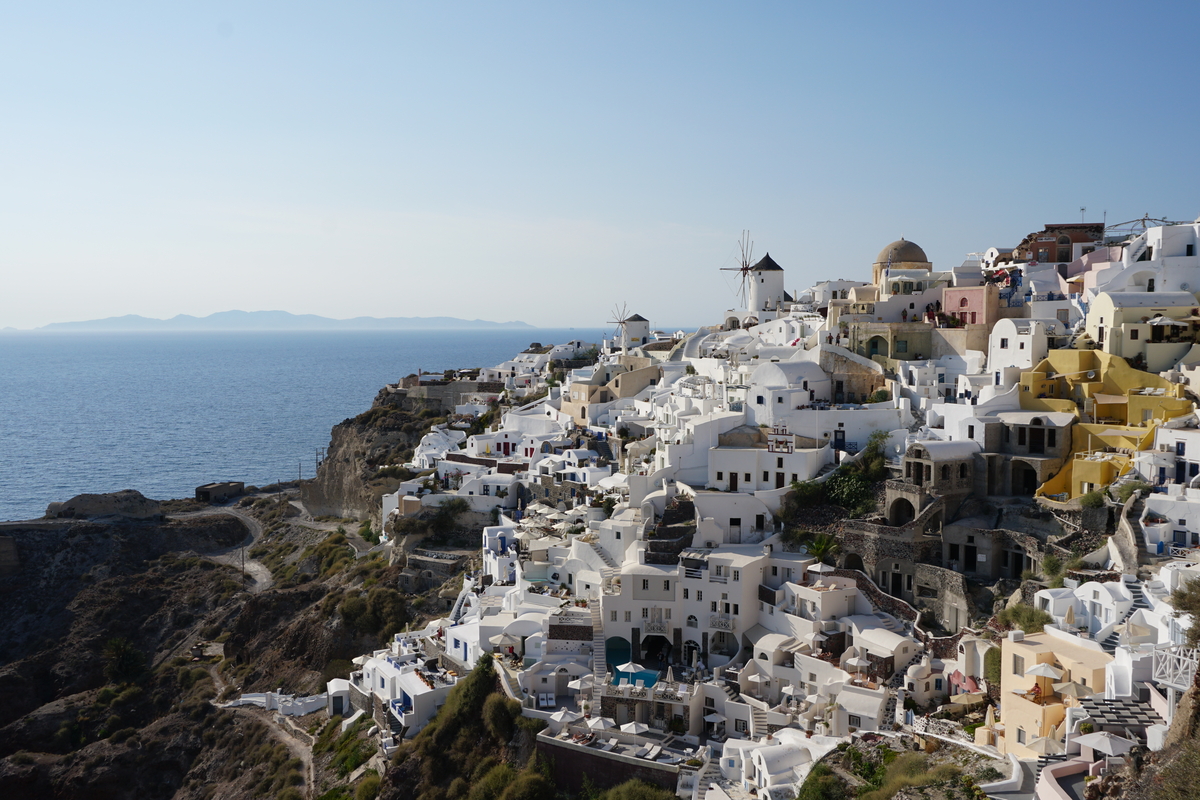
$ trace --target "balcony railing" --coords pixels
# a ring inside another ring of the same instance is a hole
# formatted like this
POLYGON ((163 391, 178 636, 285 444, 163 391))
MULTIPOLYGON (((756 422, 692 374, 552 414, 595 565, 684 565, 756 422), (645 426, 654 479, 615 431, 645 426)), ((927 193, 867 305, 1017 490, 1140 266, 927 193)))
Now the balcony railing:
POLYGON ((735 628, 735 618, 714 614, 709 618, 709 627, 712 628, 725 631, 733 631, 735 628))
POLYGON ((684 568, 684 577, 686 578, 699 579, 703 577, 703 571, 699 569, 693 568, 684 568))
POLYGON ((717 575, 714 573, 710 573, 709 580, 710 583, 727 584, 728 582, 728 577, 721 575, 717 575))
POLYGON ((644 621, 642 625, 642 630, 644 634, 664 634, 668 633, 669 627, 669 623, 662 621, 644 621))

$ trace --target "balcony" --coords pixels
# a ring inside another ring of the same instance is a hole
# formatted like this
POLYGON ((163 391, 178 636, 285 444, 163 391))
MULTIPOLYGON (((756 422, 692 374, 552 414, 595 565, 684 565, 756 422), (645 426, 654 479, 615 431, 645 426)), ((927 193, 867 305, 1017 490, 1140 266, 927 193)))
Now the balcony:
POLYGON ((692 579, 701 579, 703 576, 703 570, 694 568, 684 568, 684 577, 692 579))
POLYGON ((717 575, 714 573, 710 573, 709 580, 710 583, 724 584, 728 584, 728 577, 721 575, 717 575))
POLYGON ((648 621, 643 621, 642 627, 642 631, 644 635, 657 634, 666 635, 669 630, 669 623, 662 621, 648 621))
POLYGON ((709 620, 709 627, 718 630, 734 632, 736 625, 736 620, 732 617, 716 614, 711 614, 709 620))

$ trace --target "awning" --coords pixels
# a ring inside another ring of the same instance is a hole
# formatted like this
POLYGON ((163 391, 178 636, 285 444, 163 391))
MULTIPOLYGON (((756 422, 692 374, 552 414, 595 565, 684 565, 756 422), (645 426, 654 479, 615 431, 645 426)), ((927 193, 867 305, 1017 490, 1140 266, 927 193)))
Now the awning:
POLYGON ((1092 396, 1096 402, 1103 404, 1127 404, 1129 400, 1127 396, 1098 393, 1092 396))

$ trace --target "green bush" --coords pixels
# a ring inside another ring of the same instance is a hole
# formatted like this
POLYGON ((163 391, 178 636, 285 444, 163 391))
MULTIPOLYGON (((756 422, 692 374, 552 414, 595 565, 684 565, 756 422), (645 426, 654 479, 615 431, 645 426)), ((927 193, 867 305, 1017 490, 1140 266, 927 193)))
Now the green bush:
POLYGON ((1056 577, 1062 573, 1064 565, 1061 559, 1057 555, 1050 553, 1045 556, 1042 563, 1042 569, 1044 574, 1049 577, 1056 577))
POLYGON ((1082 507, 1092 509, 1104 507, 1104 494, 1102 490, 1098 489, 1093 489, 1080 497, 1080 503, 1082 507))
POLYGON ((489 695, 483 706, 483 720, 489 732, 496 739, 501 742, 508 742, 513 736, 515 719, 521 714, 521 705, 518 701, 508 699, 504 694, 494 693, 489 695))
POLYGON ((133 683, 140 679, 146 672, 146 659, 144 654, 133 646, 128 640, 120 637, 108 639, 103 649, 102 656, 105 664, 104 669, 104 676, 113 683, 133 683))
POLYGON ((1135 493, 1147 491, 1151 489, 1151 484, 1141 481, 1135 481, 1122 484, 1117 490, 1118 498, 1122 504, 1128 501, 1131 496, 1135 493))
POLYGON ((354 796, 355 800, 374 800, 378 793, 380 786, 380 776, 373 772, 369 772, 361 779, 356 788, 354 796))
POLYGON ((992 647, 986 651, 984 658, 984 676, 990 685, 998 685, 1001 679, 1001 658, 1002 652, 1000 647, 992 647))
POLYGON ((1016 627, 1029 634, 1042 632, 1045 625, 1053 622, 1051 615, 1044 611, 1039 610, 1027 605, 1021 604, 1007 607, 997 615, 997 619, 1003 624, 1009 627, 1016 627))

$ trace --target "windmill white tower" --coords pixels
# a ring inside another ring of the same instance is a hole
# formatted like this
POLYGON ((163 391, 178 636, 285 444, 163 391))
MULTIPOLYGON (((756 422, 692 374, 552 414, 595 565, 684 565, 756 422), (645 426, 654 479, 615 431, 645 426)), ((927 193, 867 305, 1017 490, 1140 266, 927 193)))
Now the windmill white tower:
POLYGON ((766 310, 781 310, 786 298, 784 286, 784 270, 767 254, 757 262, 753 262, 753 242, 749 238, 749 231, 743 231, 743 236, 739 243, 740 253, 740 262, 738 267, 721 269, 728 271, 735 271, 739 273, 740 281, 738 292, 742 300, 744 308, 753 316, 758 317, 766 310))

